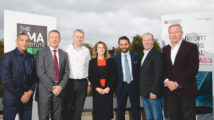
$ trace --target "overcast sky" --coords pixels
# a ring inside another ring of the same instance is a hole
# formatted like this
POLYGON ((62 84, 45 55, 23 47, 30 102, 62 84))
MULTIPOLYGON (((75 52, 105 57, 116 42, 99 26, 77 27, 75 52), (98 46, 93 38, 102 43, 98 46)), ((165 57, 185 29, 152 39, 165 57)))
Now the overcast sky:
POLYGON ((161 34, 161 15, 180 13, 192 12, 209 11, 214 11, 214 0, 1 0, 0 7, 0 38, 3 38, 3 10, 7 9, 40 14, 45 15, 52 16, 57 18, 57 29, 61 32, 62 36, 62 40, 61 47, 65 47, 67 44, 72 43, 72 33, 74 29, 79 28, 83 29, 86 33, 85 38, 85 42, 89 43, 93 46, 96 42, 101 41, 105 41, 110 48, 114 46, 117 47, 117 41, 120 36, 127 35, 131 41, 134 35, 138 34, 142 35, 143 33, 150 32, 154 34, 155 38, 160 40, 161 34))

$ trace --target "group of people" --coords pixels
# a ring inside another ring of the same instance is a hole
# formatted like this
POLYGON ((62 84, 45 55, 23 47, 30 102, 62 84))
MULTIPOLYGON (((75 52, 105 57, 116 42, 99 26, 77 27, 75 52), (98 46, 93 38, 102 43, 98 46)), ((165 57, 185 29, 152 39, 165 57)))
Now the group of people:
POLYGON ((170 44, 163 47, 162 52, 158 50, 154 47, 154 38, 151 33, 147 33, 142 36, 142 44, 144 48, 141 55, 129 51, 130 41, 128 37, 122 36, 119 38, 118 43, 121 53, 113 57, 110 56, 106 44, 101 41, 97 42, 93 49, 91 57, 89 50, 83 45, 84 37, 84 31, 80 29, 76 29, 73 33, 73 43, 64 50, 60 49, 59 46, 61 39, 60 32, 56 30, 50 31, 48 35, 48 46, 39 50, 36 59, 26 51, 29 44, 29 36, 25 33, 20 33, 16 40, 17 48, 3 55, 0 65, 0 73, 2 82, 4 86, 3 104, 4 108, 3 114, 4 120, 14 120, 18 112, 21 120, 31 120, 32 108, 32 97, 36 87, 37 91, 39 110, 39 120, 49 120, 50 118, 54 120, 81 120, 81 117, 86 96, 88 91, 92 90, 93 100, 93 120, 109 120, 113 119, 113 97, 117 97, 117 120, 125 120, 125 115, 127 99, 129 98, 131 106, 131 111, 133 120, 141 120, 140 109, 140 99, 142 102, 147 120, 163 120, 162 108, 163 104, 163 96, 167 102, 170 120, 196 120, 196 105, 195 100, 197 93, 196 75, 198 71, 199 65, 198 46, 182 39, 183 32, 181 24, 172 24, 168 28, 170 44))

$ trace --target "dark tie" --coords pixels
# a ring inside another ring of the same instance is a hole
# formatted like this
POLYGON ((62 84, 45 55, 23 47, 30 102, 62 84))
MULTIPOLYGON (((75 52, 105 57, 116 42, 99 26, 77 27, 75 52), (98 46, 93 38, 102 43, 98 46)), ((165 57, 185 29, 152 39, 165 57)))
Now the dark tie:
POLYGON ((56 73, 56 77, 55 82, 58 83, 59 81, 59 75, 58 62, 57 58, 56 53, 57 50, 53 50, 54 52, 54 61, 56 73))

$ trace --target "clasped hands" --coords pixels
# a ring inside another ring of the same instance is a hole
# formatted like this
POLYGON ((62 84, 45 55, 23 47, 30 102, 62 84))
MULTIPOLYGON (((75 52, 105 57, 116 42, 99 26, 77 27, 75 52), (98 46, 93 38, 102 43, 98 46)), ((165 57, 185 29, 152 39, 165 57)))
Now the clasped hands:
POLYGON ((104 94, 108 94, 110 92, 110 88, 108 87, 104 88, 104 89, 97 87, 96 90, 98 93, 104 95, 104 94))
POLYGON ((59 85, 55 85, 57 86, 53 86, 52 91, 52 93, 55 95, 53 96, 58 96, 62 90, 62 87, 59 85))
POLYGON ((23 95, 21 97, 21 102, 23 103, 27 103, 31 97, 33 93, 33 91, 31 90, 28 91, 23 93, 23 95))
POLYGON ((175 81, 176 82, 167 80, 165 83, 165 85, 170 89, 168 90, 172 91, 176 90, 179 86, 179 84, 175 81))

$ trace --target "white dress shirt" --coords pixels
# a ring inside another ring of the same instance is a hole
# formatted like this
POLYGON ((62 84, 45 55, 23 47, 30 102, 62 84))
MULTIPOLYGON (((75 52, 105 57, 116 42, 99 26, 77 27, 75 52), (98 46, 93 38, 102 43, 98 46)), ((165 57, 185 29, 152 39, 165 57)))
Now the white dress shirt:
POLYGON ((146 50, 144 48, 143 54, 144 52, 144 54, 143 58, 141 62, 141 67, 143 64, 143 63, 151 49, 153 48, 153 45, 150 49, 146 50))
POLYGON ((133 80, 132 67, 131 58, 129 50, 128 53, 124 54, 125 53, 121 53, 121 60, 122 64, 123 76, 123 81, 126 82, 126 75, 125 70, 124 67, 125 69, 124 63, 125 65, 124 61, 125 63, 125 55, 127 55, 127 58, 129 66, 131 78, 131 82, 133 80))
POLYGON ((58 64, 58 68, 60 68, 59 63, 59 54, 58 49, 59 48, 55 49, 50 46, 49 47, 50 49, 54 60, 54 51, 52 50, 56 50, 56 55, 58 64))
POLYGON ((181 44, 182 40, 181 40, 173 47, 171 43, 170 42, 171 50, 171 61, 174 66, 175 59, 181 44))
POLYGON ((81 79, 86 78, 88 77, 88 73, 89 61, 91 58, 90 54, 89 49, 84 46, 83 46, 78 50, 74 48, 73 44, 69 45, 65 50, 68 54, 69 63, 70 73, 70 78, 73 79, 81 79))

